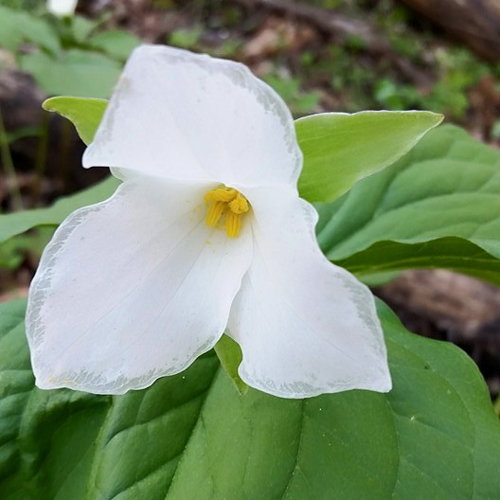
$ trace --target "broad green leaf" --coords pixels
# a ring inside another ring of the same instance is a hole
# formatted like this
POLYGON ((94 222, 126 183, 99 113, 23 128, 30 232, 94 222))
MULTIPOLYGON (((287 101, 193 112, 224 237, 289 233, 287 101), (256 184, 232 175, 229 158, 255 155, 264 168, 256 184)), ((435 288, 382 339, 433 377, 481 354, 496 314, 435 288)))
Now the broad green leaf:
POLYGON ((56 112, 72 122, 75 126, 79 135, 83 141, 87 145, 91 143, 106 108, 108 100, 99 99, 70 97, 54 97, 47 100, 43 103, 43 108, 48 111, 52 112, 56 112))
POLYGON ((444 267, 471 274, 500 284, 500 176, 500 153, 470 137, 465 131, 453 126, 444 126, 428 133, 410 153, 387 169, 356 184, 351 191, 335 202, 326 205, 318 204, 320 219, 317 229, 320 245, 329 258, 359 275, 421 267, 444 267))
POLYGON ((12 237, 23 233, 33 228, 43 226, 57 226, 72 212, 80 207, 100 202, 108 198, 114 192, 120 181, 113 177, 110 177, 92 187, 70 196, 60 199, 53 205, 49 207, 16 212, 8 214, 0 214, 0 244, 12 237))
POLYGON ((419 111, 398 112, 380 111, 367 111, 353 114, 327 113, 309 116, 296 121, 296 128, 299 144, 304 155, 304 166, 299 182, 299 190, 302 197, 312 202, 327 202, 335 199, 347 191, 359 180, 383 169, 397 160, 415 146, 427 131, 437 126, 442 120, 442 116, 434 113, 419 111))
POLYGON ((60 51, 60 43, 56 31, 44 20, 27 12, 23 12, 11 9, 0 5, 0 46, 14 52, 18 49, 20 44, 27 41, 43 48, 55 54, 60 51))
POLYGON ((0 6, 0 47, 6 49, 11 52, 15 52, 23 40, 23 33, 17 28, 16 24, 18 12, 3 6, 0 6))
POLYGON ((263 500, 388 500, 491 500, 500 498, 500 424, 492 410, 486 386, 473 362, 458 347, 409 334, 384 304, 378 306, 386 337, 395 389, 387 395, 364 391, 353 391, 303 400, 281 400, 251 389, 241 397, 219 365, 216 356, 209 352, 181 374, 159 380, 149 389, 115 397, 102 397, 64 390, 44 392, 34 388, 22 323, 24 310, 23 302, 0 305, 0 499, 5 500, 180 500, 193 499, 216 500, 230 499, 263 500))
POLYGON ((448 269, 475 277, 496 284, 500 284, 500 261, 472 243, 460 238, 441 238, 436 240, 411 245, 392 241, 382 241, 371 246, 366 250, 335 262, 353 273, 364 282, 372 286, 377 286, 393 279, 400 272, 408 269, 425 268, 435 268, 448 269), (381 282, 372 281, 383 272, 381 282), (394 276, 393 271, 398 271, 394 276))
POLYGON ((89 45, 96 49, 101 50, 111 57, 125 61, 129 56, 133 49, 141 44, 141 40, 131 33, 120 30, 106 30, 95 35, 88 41, 89 45))
POLYGON ((58 57, 52 57, 40 51, 20 56, 20 63, 23 70, 32 74, 39 86, 50 95, 68 95, 80 97, 106 98, 110 96, 113 88, 117 81, 122 69, 122 64, 100 53, 85 51, 77 49, 72 49, 61 53, 58 57))
POLYGON ((90 19, 86 17, 76 15, 71 18, 71 23, 70 27, 72 34, 77 42, 84 43, 95 29, 99 26, 99 20, 90 19))

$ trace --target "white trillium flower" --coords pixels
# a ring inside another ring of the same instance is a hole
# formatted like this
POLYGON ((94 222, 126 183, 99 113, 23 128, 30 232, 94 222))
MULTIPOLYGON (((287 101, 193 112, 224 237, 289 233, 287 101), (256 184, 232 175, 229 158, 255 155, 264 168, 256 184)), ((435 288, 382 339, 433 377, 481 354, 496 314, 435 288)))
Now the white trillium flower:
POLYGON ((124 181, 110 200, 75 211, 59 228, 44 253, 30 292, 27 319, 27 333, 38 387, 46 389, 65 387, 101 394, 118 394, 147 387, 160 377, 181 372, 201 354, 211 349, 226 331, 240 346, 244 357, 238 373, 248 385, 279 397, 300 398, 357 388, 385 392, 391 389, 385 346, 371 291, 345 270, 331 264, 321 252, 315 239, 316 210, 298 195, 297 182, 303 164, 296 138, 292 116, 279 96, 241 64, 162 46, 141 46, 131 55, 93 142, 84 153, 84 167, 111 166, 113 174, 124 181))
POLYGON ((48 0, 47 5, 47 9, 53 14, 60 17, 67 16, 73 16, 75 12, 78 0, 48 0))

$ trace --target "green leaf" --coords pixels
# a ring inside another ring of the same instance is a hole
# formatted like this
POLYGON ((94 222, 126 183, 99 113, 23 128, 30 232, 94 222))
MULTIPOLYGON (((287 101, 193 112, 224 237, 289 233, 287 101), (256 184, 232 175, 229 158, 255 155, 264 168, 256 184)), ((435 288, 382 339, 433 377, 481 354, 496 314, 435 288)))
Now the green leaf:
POLYGON ((239 366, 242 360, 242 353, 238 344, 227 335, 223 335, 221 339, 217 343, 214 348, 222 367, 233 381, 236 388, 243 396, 248 390, 248 386, 240 377, 238 371, 239 366))
POLYGON ((319 242, 326 255, 332 260, 361 276, 382 272, 422 267, 443 267, 474 275, 500 284, 500 170, 500 153, 470 137, 465 131, 453 126, 443 126, 431 132, 407 155, 389 168, 356 184, 351 191, 331 204, 316 206, 321 216, 317 229, 319 242))
POLYGON ((129 56, 133 49, 140 45, 142 43, 140 39, 131 33, 120 30, 107 30, 94 35, 87 43, 95 49, 101 50, 111 57, 125 61, 129 56))
POLYGON ((47 100, 43 103, 43 108, 48 111, 52 112, 56 112, 71 121, 75 126, 79 135, 83 141, 87 145, 91 143, 106 108, 108 100, 87 98, 67 97, 54 97, 47 100))
POLYGON ((72 49, 61 53, 58 57, 53 57, 40 51, 27 54, 20 56, 20 64, 22 69, 32 74, 39 86, 50 95, 69 95, 79 97, 109 98, 122 70, 122 64, 101 53, 72 49))
POLYGON ((250 389, 244 397, 239 395, 211 352, 206 354, 180 375, 160 379, 151 388, 115 397, 94 396, 65 390, 43 391, 34 388, 22 323, 25 305, 19 302, 0 305, 0 496, 4 500, 147 500, 226 499, 269 500, 330 500, 334 498, 364 500, 492 500, 500 497, 500 424, 493 412, 486 387, 474 363, 457 347, 409 334, 384 304, 378 306, 386 337, 395 389, 386 395, 365 391, 353 391, 303 400, 283 400, 250 389))
POLYGON ((43 250, 53 235, 54 229, 50 227, 42 228, 29 234, 22 234, 8 240, 0 244, 0 268, 16 269, 20 266, 27 255, 38 260, 43 250))
POLYGON ((335 199, 347 191, 359 180, 383 169, 394 162, 414 147, 427 131, 437 126, 442 120, 442 116, 430 112, 412 111, 407 112, 368 111, 353 114, 327 113, 309 116, 296 121, 296 128, 299 144, 304 155, 304 166, 299 182, 299 190, 302 197, 312 202, 327 202, 335 199))
POLYGON ((70 29, 75 40, 80 43, 84 43, 88 39, 91 34, 99 25, 99 21, 81 16, 75 14, 71 19, 70 29))
POLYGON ((88 189, 82 191, 74 195, 62 198, 50 207, 29 210, 0 215, 0 244, 12 237, 23 233, 33 228, 43 226, 57 226, 72 212, 78 208, 99 202, 109 198, 121 181, 113 177, 110 177, 88 189))
POLYGON ((18 49, 20 44, 24 42, 31 42, 46 49, 46 50, 55 54, 60 52, 60 43, 56 31, 44 20, 27 12, 23 12, 11 9, 0 5, 0 46, 14 52, 18 49))
POLYGON ((0 47, 4 48, 11 52, 15 52, 23 40, 23 33, 17 29, 16 23, 17 21, 18 12, 3 6, 0 6, 0 47))

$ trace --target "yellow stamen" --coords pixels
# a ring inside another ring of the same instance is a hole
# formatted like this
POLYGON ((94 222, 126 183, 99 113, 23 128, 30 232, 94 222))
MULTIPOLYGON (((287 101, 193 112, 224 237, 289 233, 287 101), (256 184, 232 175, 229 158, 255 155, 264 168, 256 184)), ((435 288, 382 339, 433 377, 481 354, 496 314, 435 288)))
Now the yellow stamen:
POLYGON ((208 192, 205 196, 205 202, 214 201, 218 201, 227 203, 231 201, 239 194, 238 191, 232 188, 228 188, 224 187, 225 188, 219 188, 208 192))
POLYGON ((226 233, 228 237, 233 238, 238 236, 241 229, 241 214, 239 214, 229 211, 226 216, 226 233))
POLYGON ((224 186, 208 192, 204 198, 207 203, 211 203, 207 213, 206 220, 207 225, 215 227, 223 215, 226 214, 226 233, 228 237, 234 238, 238 236, 240 232, 242 224, 242 217, 244 213, 249 211, 250 207, 248 202, 245 197, 234 188, 228 188, 224 186))
POLYGON ((207 213, 206 220, 206 224, 211 227, 215 227, 218 222, 222 216, 226 208, 227 204, 221 201, 215 201, 210 207, 207 213))
POLYGON ((247 212, 249 208, 248 202, 239 192, 232 201, 229 202, 229 207, 232 212, 236 214, 241 214, 247 212))

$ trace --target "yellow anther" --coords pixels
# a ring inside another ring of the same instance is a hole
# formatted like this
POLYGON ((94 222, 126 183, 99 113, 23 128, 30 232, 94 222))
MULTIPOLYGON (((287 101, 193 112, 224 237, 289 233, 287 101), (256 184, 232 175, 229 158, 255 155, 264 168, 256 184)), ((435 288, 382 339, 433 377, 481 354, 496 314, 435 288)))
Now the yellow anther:
POLYGON ((238 191, 232 188, 228 188, 224 187, 225 188, 219 188, 208 192, 205 196, 205 202, 214 201, 218 201, 227 203, 235 199, 238 194, 238 191))
POLYGON ((228 211, 226 218, 226 232, 227 236, 231 238, 235 238, 239 235, 241 228, 241 215, 233 212, 234 211, 228 211))
POLYGON ((249 209, 249 205, 247 200, 239 193, 238 193, 235 198, 231 201, 229 203, 229 207, 232 212, 236 214, 241 214, 247 212, 249 209))
POLYGON ((207 203, 211 203, 207 213, 206 220, 207 225, 213 227, 217 225, 223 215, 226 214, 226 218, 225 222, 226 228, 226 233, 228 237, 234 238, 238 236, 240 232, 242 223, 242 215, 250 209, 249 203, 244 196, 235 189, 224 186, 210 191, 203 197, 207 203))
POLYGON ((206 219, 206 223, 208 226, 215 227, 218 222, 222 216, 226 208, 227 204, 221 201, 215 201, 210 207, 207 213, 206 219))

